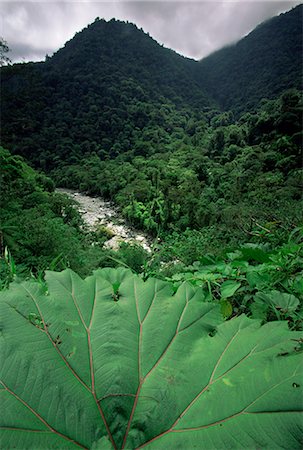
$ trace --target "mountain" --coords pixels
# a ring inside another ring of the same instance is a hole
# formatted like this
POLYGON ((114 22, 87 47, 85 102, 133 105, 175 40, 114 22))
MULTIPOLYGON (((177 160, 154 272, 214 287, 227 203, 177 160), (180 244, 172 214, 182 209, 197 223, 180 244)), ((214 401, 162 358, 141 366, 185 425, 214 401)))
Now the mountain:
POLYGON ((98 19, 79 33, 51 58, 47 61, 46 68, 61 77, 66 77, 70 82, 81 73, 101 81, 107 89, 111 81, 111 87, 116 87, 120 90, 125 89, 125 82, 135 83, 143 89, 149 100, 158 100, 160 96, 170 100, 177 104, 203 107, 209 104, 208 96, 195 80, 193 72, 196 62, 160 45, 141 29, 137 28, 134 24, 122 22, 114 19, 108 22, 98 19))
POLYGON ((221 50, 199 62, 184 57, 160 45, 156 41, 132 24, 113 20, 108 22, 98 19, 79 33, 61 49, 42 63, 17 64, 1 69, 2 115, 1 144, 15 153, 21 154, 36 166, 49 170, 63 163, 72 164, 91 154, 96 154, 102 159, 112 159, 121 154, 129 154, 129 158, 138 155, 146 156, 167 151, 172 145, 171 136, 193 135, 196 129, 203 129, 220 110, 231 109, 238 113, 256 107, 262 97, 274 98, 288 87, 299 87, 301 78, 302 31, 300 27, 303 10, 300 6, 261 25, 246 37, 233 46, 221 50))
POLYGON ((303 5, 301 4, 290 11, 273 18, 261 24, 245 37, 235 44, 217 51, 199 62, 199 73, 201 85, 220 105, 224 109, 232 109, 238 111, 244 111, 254 108, 262 98, 274 98, 288 88, 302 88, 302 59, 303 49, 302 26, 303 5))
MULTIPOLYGON (((73 162, 84 155, 95 152, 102 158, 114 157, 133 148, 139 134, 147 125, 150 131, 160 127, 168 132, 179 125, 180 120, 175 117, 182 111, 187 117, 195 110, 209 109, 215 104, 205 93, 196 79, 193 68, 197 62, 181 56, 171 50, 164 48, 135 25, 114 20, 108 21, 97 20, 79 33, 52 57, 43 63, 16 65, 4 69, 2 76, 2 144, 15 152, 20 153, 38 166, 48 170, 62 161, 73 162)), ((140 153, 150 153, 154 150, 149 147, 140 153)))
MULTIPOLYGON (((220 255, 228 246, 228 255, 235 246, 249 242, 253 245, 247 251, 260 252, 255 246, 260 241, 263 247, 282 245, 302 227, 302 95, 295 88, 300 77, 299 51, 301 31, 297 25, 303 8, 297 8, 263 24, 236 45, 221 51, 200 62, 187 59, 161 46, 134 25, 113 20, 109 22, 98 19, 77 35, 55 54, 42 63, 17 64, 1 69, 2 123, 2 165, 0 160, 0 195, 3 205, 0 210, 0 240, 12 249, 17 262, 25 261, 29 268, 60 261, 56 254, 61 251, 67 262, 87 269, 108 263, 99 251, 107 231, 101 226, 86 244, 90 252, 84 258, 81 235, 63 227, 70 216, 72 227, 75 219, 72 208, 67 209, 53 196, 43 192, 52 183, 29 169, 16 154, 24 156, 30 165, 47 173, 56 185, 77 190, 113 201, 129 224, 157 238, 151 262, 160 268, 162 261, 166 262, 168 273, 175 268, 175 261, 189 265, 209 254, 220 255), (14 247, 7 241, 11 236, 19 244, 14 247), (75 257, 73 264, 68 255, 71 251, 75 257), (273 99, 259 101, 264 95, 273 99)), ((144 257, 135 249, 130 253, 122 248, 123 261, 131 267, 144 257)), ((153 265, 145 265, 147 273, 153 274, 153 265)), ((290 247, 292 255, 297 255, 297 247, 290 247)), ((282 278, 276 279, 280 286, 282 278)))

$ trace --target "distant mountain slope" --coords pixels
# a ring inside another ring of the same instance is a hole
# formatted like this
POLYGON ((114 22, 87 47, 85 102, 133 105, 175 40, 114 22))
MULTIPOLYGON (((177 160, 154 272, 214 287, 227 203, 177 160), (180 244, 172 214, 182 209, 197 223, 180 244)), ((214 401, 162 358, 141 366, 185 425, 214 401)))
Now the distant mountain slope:
MULTIPOLYGON (((161 96, 182 105, 186 104, 202 107, 210 104, 206 93, 196 81, 193 75, 193 68, 196 62, 160 45, 153 39, 133 24, 114 20, 108 22, 97 19, 93 23, 79 33, 52 57, 47 63, 46 68, 59 72, 61 76, 67 76, 70 81, 81 72, 96 77, 103 83, 108 85, 111 77, 113 82, 134 81, 146 90, 151 100, 156 99, 161 96)), ((123 89, 123 82, 118 87, 123 89)))
POLYGON ((302 88, 302 25, 303 5, 300 5, 288 12, 273 18, 261 24, 248 35, 235 44, 220 50, 199 62, 199 75, 201 84, 219 103, 223 109, 233 109, 239 111, 244 111, 256 106, 262 98, 274 98, 287 88, 302 88))
POLYGON ((203 127, 220 108, 244 112, 256 106, 263 97, 273 98, 289 87, 300 87, 302 71, 301 63, 302 43, 302 5, 261 25, 235 45, 221 50, 200 62, 189 59, 159 45, 156 41, 132 24, 113 20, 108 22, 98 19, 79 33, 54 55, 42 63, 18 64, 1 69, 1 144, 15 153, 21 154, 35 165, 47 170, 64 163, 74 163, 95 152, 101 159, 111 159, 122 153, 145 156, 170 150, 172 136, 203 127), (193 128, 191 118, 197 123, 193 128), (207 120, 202 116, 208 112, 207 120))
POLYGON ((161 46, 149 36, 132 24, 112 20, 108 22, 99 19, 79 33, 52 57, 47 59, 44 63, 20 65, 4 68, 2 76, 2 143, 13 151, 21 154, 42 167, 55 165, 62 160, 72 162, 83 155, 95 152, 102 158, 113 157, 119 153, 129 151, 134 145, 134 136, 146 127, 160 127, 168 131, 179 125, 176 119, 176 111, 186 111, 191 115, 193 110, 200 110, 212 108, 216 104, 208 97, 195 78, 194 67, 197 63, 161 46))

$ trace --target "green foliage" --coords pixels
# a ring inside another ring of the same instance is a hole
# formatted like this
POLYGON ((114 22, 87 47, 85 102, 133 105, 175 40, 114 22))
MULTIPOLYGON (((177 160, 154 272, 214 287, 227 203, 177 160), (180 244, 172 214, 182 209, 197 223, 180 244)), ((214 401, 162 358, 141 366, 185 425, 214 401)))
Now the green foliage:
POLYGON ((114 236, 114 232, 110 229, 105 226, 106 225, 101 225, 97 226, 94 232, 94 236, 96 236, 100 241, 100 239, 105 241, 110 239, 114 236))
POLYGON ((16 283, 0 294, 1 322, 1 384, 3 413, 1 422, 2 448, 69 448, 132 449, 144 447, 161 449, 174 448, 282 448, 298 449, 300 445, 302 375, 299 332, 289 332, 284 323, 275 322, 260 326, 259 322, 242 316, 223 323, 218 304, 208 302, 202 290, 185 283, 175 293, 170 283, 152 279, 145 282, 125 269, 102 269, 84 281, 69 269, 61 273, 47 272, 47 286, 36 282, 16 283))
POLYGON ((7 151, 0 147, 0 165, 1 169, 0 178, 0 289, 7 287, 16 275, 24 277, 32 275, 42 276, 44 270, 48 268, 59 270, 70 266, 84 276, 100 265, 106 264, 106 253, 102 249, 102 245, 105 239, 97 233, 92 237, 83 231, 83 222, 75 204, 65 196, 53 192, 54 186, 53 182, 43 174, 38 173, 31 168, 19 157, 13 156, 7 151), (96 247, 92 246, 92 242, 97 242, 96 247))
POLYGON ((226 254, 226 260, 208 261, 202 258, 201 261, 197 261, 191 266, 179 268, 176 273, 166 278, 174 281, 177 287, 185 280, 196 286, 201 286, 210 302, 216 300, 221 303, 221 310, 225 316, 238 315, 244 312, 254 318, 261 319, 265 322, 275 320, 287 320, 291 328, 302 329, 303 309, 303 245, 299 237, 299 243, 293 241, 274 251, 266 250, 265 246, 248 244, 233 252, 226 254))
MULTIPOLYGON (((301 54, 301 5, 294 9, 261 25, 236 45, 222 50, 199 63, 185 58, 159 46, 155 41, 133 25, 119 22, 98 20, 79 33, 51 58, 44 63, 16 65, 2 69, 2 141, 15 153, 24 155, 34 166, 49 172, 56 184, 76 189, 114 201, 130 224, 166 241, 173 240, 174 256, 189 265, 192 251, 197 257, 205 252, 218 255, 222 248, 233 247, 246 242, 269 243, 272 247, 282 245, 292 230, 302 224, 302 98, 297 85, 301 54), (232 111, 221 111, 219 105, 232 108, 232 111), (236 68, 237 77, 227 75, 236 68)), ((27 197, 27 205, 35 206, 48 201, 45 193, 36 191, 27 197)), ((31 175, 43 190, 51 192, 53 187, 49 179, 31 175)), ((63 220, 78 228, 65 214, 76 213, 66 205, 63 220)), ((52 196, 55 215, 62 215, 61 207, 52 196)), ((43 247, 41 236, 38 240, 38 248, 43 247)), ((5 226, 12 226, 9 218, 5 226)))
POLYGON ((287 12, 271 19, 258 26, 250 33, 238 42, 222 49, 214 53, 200 61, 199 73, 201 85, 214 96, 223 109, 231 109, 237 113, 250 110, 256 107, 262 98, 274 98, 286 89, 293 87, 300 89, 302 85, 302 76, 301 57, 303 49, 302 44, 302 4, 287 12))
POLYGON ((77 239, 77 227, 81 222, 79 215, 71 205, 54 193, 45 191, 46 187, 53 191, 53 183, 43 175, 38 174, 25 163, 21 158, 12 156, 5 150, 0 148, 0 164, 2 168, 0 178, 0 218, 1 256, 5 256, 4 250, 6 246, 10 249, 17 264, 26 264, 29 270, 35 270, 39 267, 46 268, 52 260, 62 253, 65 262, 56 268, 64 268, 69 261, 75 261, 71 249, 76 253, 79 246, 79 239, 77 239), (75 215, 79 223, 76 224, 75 215))
POLYGON ((60 166, 64 162, 72 165, 88 155, 97 154, 101 159, 114 158, 119 154, 133 151, 135 155, 148 155, 165 145, 170 133, 183 126, 193 109, 210 108, 214 103, 197 83, 195 73, 197 63, 161 46, 134 25, 113 21, 98 20, 79 33, 51 58, 44 63, 19 65, 5 69, 1 75, 2 90, 2 144, 11 150, 24 156, 44 170, 60 166))
MULTIPOLYGON (((64 163, 69 165, 78 163, 87 156, 98 155, 101 160, 113 159, 122 154, 146 157, 159 152, 167 151, 170 141, 185 134, 199 146, 207 123, 217 130, 211 141, 213 155, 223 150, 223 144, 240 145, 242 136, 235 131, 226 136, 221 128, 232 125, 235 115, 227 109, 243 112, 255 109, 263 98, 275 98, 289 88, 301 89, 302 19, 302 6, 298 7, 258 27, 249 35, 233 46, 221 50, 199 62, 183 57, 159 44, 134 25, 113 20, 108 22, 97 20, 79 33, 52 57, 43 63, 19 64, 1 69, 2 113, 2 144, 15 153, 21 154, 43 170, 60 167, 64 163)), ((288 123, 292 122, 291 114, 287 113, 288 123)))
MULTIPOLYGON (((102 161, 96 155, 85 159, 81 163, 55 170, 53 175, 57 183, 72 188, 77 188, 113 201, 120 207, 122 213, 129 223, 165 240, 176 231, 176 235, 173 239, 182 245, 182 239, 194 251, 216 253, 218 248, 237 245, 249 241, 280 245, 286 241, 291 230, 302 223, 302 194, 301 147, 299 142, 295 143, 295 137, 301 129, 302 102, 298 92, 288 91, 275 101, 264 102, 257 112, 243 117, 237 122, 219 128, 224 136, 224 147, 216 150, 212 144, 219 129, 203 128, 202 144, 196 145, 197 137, 195 131, 190 138, 183 129, 177 136, 171 136, 162 151, 143 158, 132 153, 121 154, 113 160, 102 161), (285 101, 295 119, 290 126, 284 118, 285 101), (266 116, 267 127, 265 131, 258 123, 266 116), (293 142, 288 147, 282 147, 282 142, 293 142), (283 124, 283 132, 278 123, 283 124)), ((186 249, 178 257, 186 259, 186 249)))
POLYGON ((122 243, 117 253, 116 257, 121 265, 121 263, 125 265, 134 271, 134 272, 139 273, 143 272, 145 264, 147 263, 148 257, 148 253, 144 250, 142 246, 138 244, 134 244, 122 243))
MULTIPOLYGON (((261 243, 273 249, 287 241, 290 232, 302 223, 301 193, 300 144, 296 139, 300 126, 302 103, 298 92, 288 91, 275 101, 264 102, 257 113, 244 116, 236 123, 230 113, 226 119, 215 113, 212 119, 214 129, 203 124, 197 115, 191 122, 189 135, 186 130, 186 116, 178 115, 174 118, 182 121, 183 129, 167 138, 161 152, 146 157, 136 156, 131 152, 117 156, 114 160, 103 161, 96 155, 87 157, 79 163, 56 169, 52 174, 57 183, 115 201, 129 223, 161 238, 160 250, 147 261, 145 255, 136 255, 137 250, 126 248, 118 256, 102 248, 106 235, 100 231, 91 236, 83 233, 79 214, 70 200, 53 192, 54 186, 50 179, 28 167, 19 157, 10 155, 3 150, 1 154, 1 186, 0 241, 3 254, 5 244, 10 249, 17 265, 23 264, 35 273, 49 267, 53 260, 57 262, 56 270, 69 266, 84 276, 97 267, 116 265, 116 259, 137 271, 143 270, 145 276, 165 271, 168 276, 200 259, 201 255, 210 254, 221 257, 224 247, 235 248, 249 241, 253 245, 261 243), (224 134, 224 149, 214 152, 213 141, 219 130, 224 134), (291 124, 285 115, 286 111, 292 115, 291 124), (261 122, 267 123, 265 130, 261 122)), ((242 248, 242 252, 253 252, 257 261, 263 262, 259 247, 242 248)), ((162 130, 149 124, 151 138, 162 130)))
POLYGON ((262 25, 235 46, 229 47, 199 63, 164 49, 133 25, 98 19, 44 63, 19 64, 1 69, 2 115, 1 140, 14 154, 0 148, 0 307, 2 420, 0 426, 3 448, 58 448, 127 449, 147 447, 160 449, 299 448, 302 377, 299 366, 302 349, 303 290, 302 215, 302 96, 299 88, 302 41, 298 21, 303 6, 262 25), (149 255, 138 245, 122 244, 117 252, 103 248, 110 235, 106 229, 87 230, 75 203, 53 191, 56 184, 114 201, 129 225, 147 231, 155 240, 149 255), (140 275, 123 268, 98 270, 86 280, 80 279, 98 268, 122 266, 140 275), (25 156, 32 166, 47 172, 52 179, 28 166, 20 155, 25 156), (45 269, 60 270, 68 267, 78 271, 48 272, 44 280, 45 269), (34 276, 36 281, 19 282, 34 276))
POLYGON ((7 288, 8 288, 9 284, 13 281, 17 274, 16 267, 14 260, 7 246, 4 250, 4 254, 0 258, 0 290, 7 288))

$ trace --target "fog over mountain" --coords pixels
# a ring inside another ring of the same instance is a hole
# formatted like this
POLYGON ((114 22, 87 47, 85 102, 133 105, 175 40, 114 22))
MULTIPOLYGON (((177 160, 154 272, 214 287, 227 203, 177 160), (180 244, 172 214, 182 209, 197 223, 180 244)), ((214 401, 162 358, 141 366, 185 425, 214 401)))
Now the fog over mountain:
POLYGON ((301 1, 226 1, 219 2, 203 1, 153 1, 87 2, 83 1, 72 2, 59 1, 55 2, 26 0, 19 2, 0 2, 0 34, 8 42, 11 49, 11 58, 13 62, 24 61, 36 61, 43 60, 46 54, 50 55, 64 45, 66 41, 72 38, 75 33, 98 17, 108 20, 112 18, 131 21, 155 38, 160 43, 175 50, 183 55, 196 59, 201 59, 216 50, 239 39, 251 31, 255 26, 271 17, 287 10, 301 3, 301 1))

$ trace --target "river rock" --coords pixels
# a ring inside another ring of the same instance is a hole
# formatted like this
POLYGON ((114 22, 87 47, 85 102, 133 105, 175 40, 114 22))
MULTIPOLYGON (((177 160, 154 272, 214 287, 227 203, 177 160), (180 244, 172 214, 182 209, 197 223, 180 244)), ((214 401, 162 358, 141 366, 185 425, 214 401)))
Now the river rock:
POLYGON ((151 247, 150 245, 151 239, 126 225, 123 219, 112 204, 100 198, 93 198, 73 190, 57 188, 56 191, 63 194, 67 195, 79 204, 79 211, 84 221, 90 230, 94 230, 101 225, 105 226, 114 236, 107 240, 104 245, 105 248, 109 248, 116 251, 118 250, 122 242, 126 242, 130 244, 134 244, 141 245, 147 252, 151 252, 151 247))

